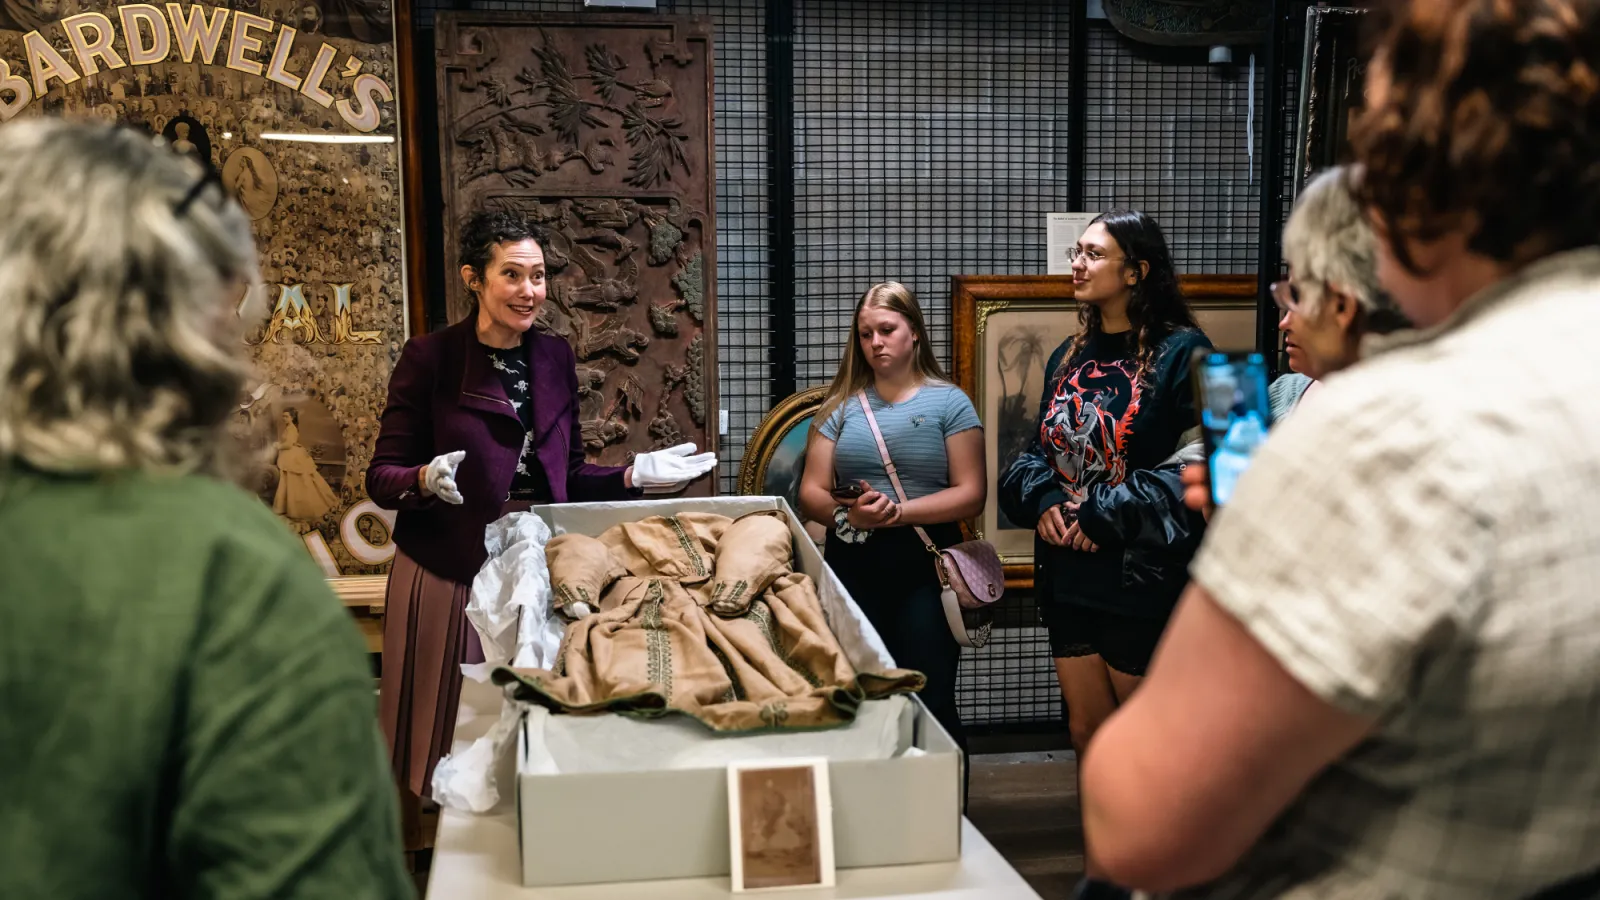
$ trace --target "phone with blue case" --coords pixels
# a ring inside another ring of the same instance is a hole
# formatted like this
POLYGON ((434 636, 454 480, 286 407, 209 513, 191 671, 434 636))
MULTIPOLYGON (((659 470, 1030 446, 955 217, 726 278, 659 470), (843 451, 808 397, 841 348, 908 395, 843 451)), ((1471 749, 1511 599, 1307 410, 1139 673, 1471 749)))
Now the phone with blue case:
POLYGON ((1196 403, 1203 435, 1212 503, 1220 508, 1228 503, 1239 479, 1247 469, 1256 451, 1266 439, 1271 420, 1266 359, 1262 353, 1201 350, 1195 353, 1192 374, 1196 392, 1196 403))

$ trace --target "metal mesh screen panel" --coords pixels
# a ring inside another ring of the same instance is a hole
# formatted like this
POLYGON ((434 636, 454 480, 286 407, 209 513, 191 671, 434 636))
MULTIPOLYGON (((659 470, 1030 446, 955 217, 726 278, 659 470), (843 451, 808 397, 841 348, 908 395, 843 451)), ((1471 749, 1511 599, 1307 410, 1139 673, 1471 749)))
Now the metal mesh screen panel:
MULTIPOLYGON (((766 103, 767 84, 764 4, 758 0, 660 0, 657 12, 709 16, 714 23, 715 83, 714 113, 717 203, 717 327, 720 403, 729 416, 729 429, 722 439, 720 476, 722 493, 736 493, 737 468, 747 441, 770 404, 768 300, 769 293, 767 197, 768 179, 766 103)), ((586 11, 582 0, 484 0, 462 5, 419 0, 415 18, 418 29, 431 29, 434 11, 452 9, 568 14, 586 11)), ((618 12, 597 7, 594 12, 618 12)))
POLYGON ((838 366, 855 300, 872 283, 890 279, 904 282, 917 292, 941 357, 948 359, 948 279, 952 274, 1042 272, 1045 264, 1042 234, 1045 213, 1064 208, 1071 176, 1066 167, 1067 5, 1033 2, 861 2, 857 0, 800 0, 796 5, 795 69, 797 381, 802 387, 826 383, 838 366))
POLYGON ((1134 207, 1153 215, 1163 226, 1180 273, 1252 273, 1257 269, 1260 209, 1262 110, 1265 74, 1258 65, 1252 111, 1249 48, 1235 48, 1236 64, 1209 66, 1205 48, 1159 48, 1132 42, 1101 21, 1088 27, 1088 116, 1085 199, 1089 208, 1134 207))
MULTIPOLYGON (((1067 168, 1068 8, 1063 2, 861 2, 857 0, 800 0, 796 5, 795 63, 795 197, 797 383, 802 387, 824 384, 833 377, 846 344, 854 302, 869 285, 886 279, 904 282, 919 296, 940 359, 949 361, 949 278, 955 274, 1045 272, 1045 214, 1067 209, 1072 174, 1067 168)), ((964 720, 973 725, 1060 720, 1060 704, 1047 644, 1030 602, 1007 601, 991 644, 964 656, 957 693, 964 720)))
POLYGON ((1281 136, 1281 164, 1278 172, 1270 173, 1268 183, 1278 190, 1282 205, 1281 220, 1275 224, 1280 234, 1291 210, 1296 194, 1296 180, 1295 163, 1296 137, 1300 127, 1300 75, 1307 33, 1305 3, 1295 3, 1284 13, 1283 46, 1279 52, 1279 71, 1274 75, 1279 79, 1283 105, 1283 132, 1281 136))

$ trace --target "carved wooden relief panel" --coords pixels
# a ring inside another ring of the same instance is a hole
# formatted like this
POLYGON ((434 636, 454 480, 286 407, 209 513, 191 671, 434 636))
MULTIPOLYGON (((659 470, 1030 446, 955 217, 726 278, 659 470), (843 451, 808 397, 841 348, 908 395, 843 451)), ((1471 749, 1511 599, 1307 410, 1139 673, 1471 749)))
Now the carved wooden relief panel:
MULTIPOLYGON (((621 465, 635 454, 692 440, 705 450, 716 447, 715 257, 710 24, 696 17, 560 16, 440 12, 436 25, 449 319, 455 322, 468 313, 471 299, 456 275, 459 226, 480 208, 514 208, 543 224, 549 236, 550 293, 537 327, 568 339, 577 354, 582 432, 591 461, 621 465)), ((716 479, 704 479, 690 493, 712 493, 716 479)))

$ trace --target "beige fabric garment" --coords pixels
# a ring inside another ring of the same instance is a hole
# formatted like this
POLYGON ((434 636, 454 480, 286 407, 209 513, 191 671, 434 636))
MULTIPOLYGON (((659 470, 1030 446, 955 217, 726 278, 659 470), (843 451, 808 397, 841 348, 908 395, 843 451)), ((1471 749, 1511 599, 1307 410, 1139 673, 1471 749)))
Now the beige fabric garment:
POLYGON ((830 628, 812 579, 791 569, 792 542, 786 517, 775 510, 734 519, 705 513, 658 516, 615 526, 597 537, 569 534, 552 539, 546 552, 557 604, 565 608, 574 600, 598 597, 600 612, 575 621, 568 628, 554 671, 501 668, 493 676, 498 684, 516 683, 517 697, 564 712, 613 712, 644 716, 686 713, 719 732, 833 727, 850 721, 863 700, 922 689, 923 675, 905 670, 858 674, 848 662, 830 628))

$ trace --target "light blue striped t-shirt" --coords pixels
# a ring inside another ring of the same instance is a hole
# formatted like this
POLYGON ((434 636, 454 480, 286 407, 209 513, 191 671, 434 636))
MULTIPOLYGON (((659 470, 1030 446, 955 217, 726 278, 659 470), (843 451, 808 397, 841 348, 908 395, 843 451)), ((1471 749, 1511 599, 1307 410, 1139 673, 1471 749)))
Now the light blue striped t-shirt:
MULTIPOLYGON (((959 388, 944 382, 927 382, 909 398, 894 404, 886 403, 870 385, 865 392, 909 500, 935 493, 950 487, 946 437, 970 429, 983 426, 968 396, 959 388)), ((836 442, 835 459, 836 485, 862 480, 893 499, 894 491, 859 401, 852 394, 819 430, 821 435, 836 442)))

